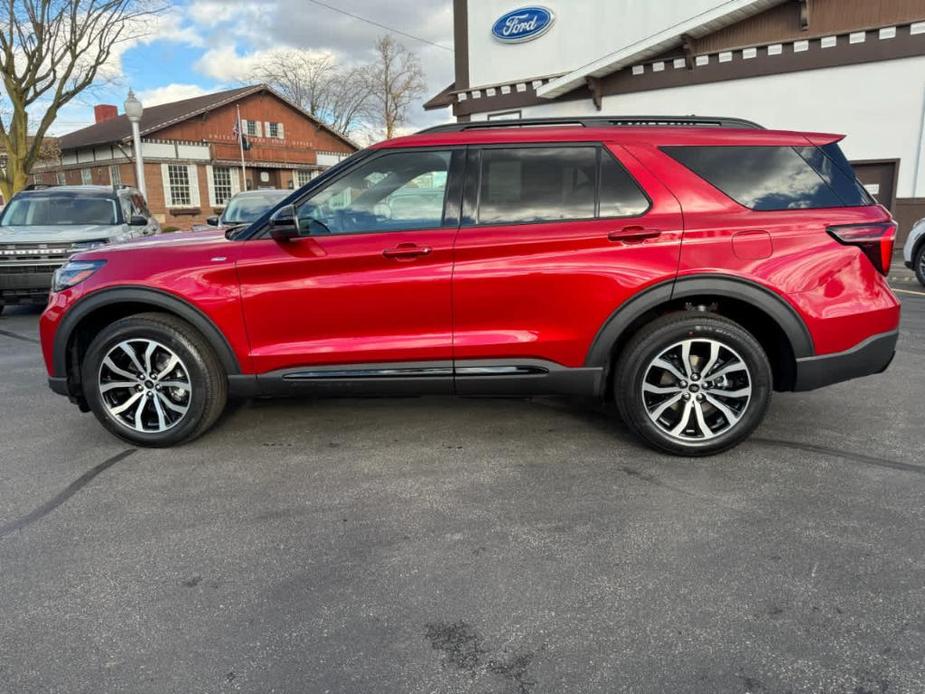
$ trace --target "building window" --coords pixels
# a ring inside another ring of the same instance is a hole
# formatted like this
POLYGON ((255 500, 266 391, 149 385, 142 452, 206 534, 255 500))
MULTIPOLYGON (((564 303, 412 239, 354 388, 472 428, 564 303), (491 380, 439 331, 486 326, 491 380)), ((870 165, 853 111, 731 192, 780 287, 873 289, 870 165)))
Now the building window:
POLYGON ((216 206, 224 206, 233 195, 232 182, 232 170, 228 167, 212 167, 213 200, 216 206))
POLYGON ((294 173, 296 186, 299 187, 303 186, 310 182, 315 176, 315 172, 307 170, 295 170, 294 173))
POLYGON ((120 167, 117 165, 113 165, 109 167, 110 182, 114 186, 118 186, 122 184, 120 167))
POLYGON ((260 127, 260 123, 257 121, 249 120, 245 120, 244 122, 246 134, 250 136, 259 137, 261 136, 260 127))
POLYGON ((80 176, 81 174, 81 183, 84 185, 88 185, 92 184, 92 169, 81 169, 80 176))
POLYGON ((284 127, 282 123, 276 122, 266 122, 267 133, 267 137, 277 139, 284 139, 284 127))
POLYGON ((58 171, 56 174, 56 181, 57 185, 65 185, 66 181, 65 174, 63 171, 58 171))
POLYGON ((172 206, 190 206, 192 203, 191 198, 189 168, 185 165, 177 165, 171 164, 167 166, 168 174, 169 196, 169 201, 172 206))
POLYGON ((487 120, 513 120, 522 118, 522 111, 518 110, 513 111, 509 111, 493 113, 489 113, 487 116, 487 120))

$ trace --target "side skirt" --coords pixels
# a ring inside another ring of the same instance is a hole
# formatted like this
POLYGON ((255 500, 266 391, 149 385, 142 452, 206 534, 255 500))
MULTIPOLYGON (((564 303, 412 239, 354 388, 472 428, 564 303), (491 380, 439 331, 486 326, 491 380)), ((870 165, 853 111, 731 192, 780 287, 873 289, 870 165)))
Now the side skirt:
POLYGON ((436 395, 506 396, 557 395, 598 396, 603 390, 603 368, 592 367, 570 368, 542 360, 468 360, 456 362, 455 367, 451 361, 402 363, 358 364, 285 369, 255 376, 237 376, 229 379, 230 393, 238 397, 267 396, 303 396, 326 397, 436 395))

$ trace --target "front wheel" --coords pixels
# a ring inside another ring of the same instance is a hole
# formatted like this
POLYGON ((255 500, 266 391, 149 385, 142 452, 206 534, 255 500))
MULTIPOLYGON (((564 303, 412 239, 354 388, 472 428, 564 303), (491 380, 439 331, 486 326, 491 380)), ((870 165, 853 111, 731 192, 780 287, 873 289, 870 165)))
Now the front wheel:
POLYGON ((91 343, 83 360, 81 374, 84 396, 97 419, 112 433, 134 444, 149 447, 166 447, 190 441, 204 433, 222 413, 227 395, 227 379, 215 354, 203 337, 189 324, 171 315, 159 313, 145 313, 131 316, 114 322, 101 331, 91 343))
POLYGON ((769 404, 772 387, 772 375, 767 356, 755 338, 736 323, 717 315, 686 313, 667 314, 642 328, 623 349, 616 368, 614 386, 618 409, 625 423, 639 436, 656 449, 682 456, 705 456, 728 450, 746 439, 762 420, 769 404))

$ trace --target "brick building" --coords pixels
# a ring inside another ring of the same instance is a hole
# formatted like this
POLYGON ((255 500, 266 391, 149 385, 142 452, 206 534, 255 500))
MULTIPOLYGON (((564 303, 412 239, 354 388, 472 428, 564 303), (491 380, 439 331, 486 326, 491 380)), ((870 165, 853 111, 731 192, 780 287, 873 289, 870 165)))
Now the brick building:
MULTIPOLYGON (((265 85, 254 85, 145 108, 140 124, 148 204, 155 217, 166 227, 185 229, 221 211, 228 198, 241 189, 299 187, 319 172, 358 149, 347 137, 330 129, 265 85), (246 180, 242 186, 240 150, 234 131, 238 107, 251 147, 245 154, 246 180)), ((34 177, 36 183, 81 184, 136 184, 130 121, 113 106, 103 105, 95 107, 96 124, 59 137, 60 162, 35 168, 34 177)))

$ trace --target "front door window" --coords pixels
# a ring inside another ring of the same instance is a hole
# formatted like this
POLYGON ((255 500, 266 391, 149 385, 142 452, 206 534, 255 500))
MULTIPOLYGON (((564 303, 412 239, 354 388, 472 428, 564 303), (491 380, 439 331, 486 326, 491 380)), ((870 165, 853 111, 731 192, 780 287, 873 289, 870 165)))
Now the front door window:
POLYGON ((445 194, 451 155, 449 151, 423 151, 390 153, 379 156, 339 179, 299 205, 297 209, 301 225, 315 233, 345 234, 430 229, 442 227, 443 221, 445 194))

